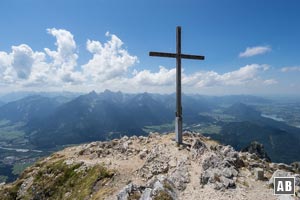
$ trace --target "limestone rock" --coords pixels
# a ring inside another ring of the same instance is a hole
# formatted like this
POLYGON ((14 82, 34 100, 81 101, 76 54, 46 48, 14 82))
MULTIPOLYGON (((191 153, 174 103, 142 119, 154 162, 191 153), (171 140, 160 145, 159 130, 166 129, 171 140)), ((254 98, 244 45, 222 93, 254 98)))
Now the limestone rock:
POLYGON ((220 154, 214 153, 212 153, 207 157, 204 160, 202 164, 203 172, 200 177, 200 183, 204 185, 208 184, 212 184, 214 189, 225 189, 235 187, 235 181, 238 174, 238 171, 235 165, 235 163, 238 159, 237 158, 238 154, 235 154, 231 148, 227 147, 218 147, 216 148, 220 150, 220 154), (226 155, 231 157, 226 157, 224 158, 225 154, 226 155))
POLYGON ((133 184, 131 183, 127 185, 119 192, 118 196, 117 194, 117 199, 120 200, 127 200, 129 196, 130 192, 131 193, 133 189, 133 184))
POLYGON ((133 198, 133 196, 138 194, 140 196, 139 199, 142 200, 160 199, 160 195, 168 196, 168 199, 174 199, 174 200, 178 199, 177 197, 176 190, 172 182, 164 176, 159 176, 147 181, 149 182, 145 185, 147 186, 140 185, 136 185, 131 183, 127 185, 118 193, 117 198, 119 200, 129 200, 133 198))
POLYGON ((198 139, 195 139, 191 147, 191 150, 193 159, 195 159, 203 154, 203 153, 207 148, 205 144, 206 143, 204 143, 198 139))
POLYGON ((249 146, 243 149, 242 148, 242 152, 248 152, 252 154, 254 154, 259 157, 259 158, 264 159, 268 162, 271 162, 271 159, 270 158, 265 151, 264 148, 263 144, 260 143, 256 141, 253 141, 249 146))
POLYGON ((299 186, 300 188, 300 174, 296 174, 294 175, 295 179, 295 186, 299 186))
POLYGON ((140 176, 145 178, 148 179, 152 178, 155 174, 156 175, 164 173, 167 173, 169 169, 169 163, 168 165, 169 159, 169 157, 168 156, 163 154, 161 149, 165 147, 161 146, 156 146, 149 154, 146 159, 145 163, 138 172, 140 175, 140 176))
POLYGON ((256 180, 264 180, 264 170, 261 168, 255 168, 254 171, 254 175, 256 180))
POLYGON ((292 164, 291 162, 292 170, 296 173, 300 173, 300 162, 293 162, 292 164))
POLYGON ((32 176, 30 177, 24 181, 20 187, 20 189, 18 191, 17 195, 18 199, 22 199, 26 194, 26 192, 31 186, 33 182, 34 178, 32 176))
POLYGON ((140 159, 144 159, 147 155, 148 154, 148 150, 147 149, 143 149, 139 154, 140 159))
POLYGON ((146 188, 143 192, 139 200, 152 200, 151 196, 152 192, 152 189, 150 188, 146 188))
POLYGON ((184 190, 186 188, 186 184, 190 182, 190 175, 187 168, 187 164, 186 160, 183 160, 178 163, 178 164, 175 171, 171 174, 170 179, 174 184, 177 189, 180 190, 184 190))
POLYGON ((277 167, 278 169, 290 171, 293 170, 293 167, 290 165, 283 163, 277 163, 277 167))

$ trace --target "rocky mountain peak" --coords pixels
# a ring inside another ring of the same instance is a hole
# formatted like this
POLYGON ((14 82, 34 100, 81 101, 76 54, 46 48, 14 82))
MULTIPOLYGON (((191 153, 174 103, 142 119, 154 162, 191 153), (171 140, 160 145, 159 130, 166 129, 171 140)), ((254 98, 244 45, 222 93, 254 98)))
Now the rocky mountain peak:
POLYGON ((97 93, 93 90, 86 95, 93 97, 97 97, 97 93))
POLYGON ((264 159, 269 162, 271 162, 271 160, 267 153, 268 152, 265 152, 263 144, 260 143, 256 141, 254 141, 250 143, 250 145, 240 151, 244 152, 248 152, 254 154, 256 154, 259 158, 264 159))
POLYGON ((161 135, 156 133, 151 133, 148 137, 140 136, 125 137, 103 142, 95 142, 67 148, 52 155, 38 162, 34 166, 27 168, 16 182, 0 186, 0 196, 6 199, 116 199, 120 200, 137 199, 145 200, 152 199, 246 199, 277 199, 273 194, 272 183, 272 175, 288 173, 288 175, 296 177, 297 195, 300 191, 300 176, 294 173, 292 166, 267 162, 256 155, 248 152, 237 152, 230 146, 223 146, 212 140, 199 134, 185 132, 183 137, 184 145, 179 145, 173 140, 174 134, 161 135))

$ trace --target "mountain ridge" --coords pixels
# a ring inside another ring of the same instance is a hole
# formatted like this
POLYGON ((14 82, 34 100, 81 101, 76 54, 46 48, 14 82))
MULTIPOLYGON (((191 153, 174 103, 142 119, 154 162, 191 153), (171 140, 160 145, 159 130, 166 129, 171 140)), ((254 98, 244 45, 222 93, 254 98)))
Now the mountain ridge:
MULTIPOLYGON (((106 90, 101 93, 91 92, 77 97, 71 100, 60 96, 53 97, 33 96, 5 104, 0 109, 0 122, 8 124, 3 130, 11 129, 15 123, 19 123, 17 131, 25 132, 24 139, 36 148, 43 149, 55 148, 62 145, 90 142, 96 140, 107 140, 121 137, 125 135, 145 135, 152 131, 161 131, 156 129, 162 126, 161 132, 167 132, 172 131, 173 127, 175 104, 175 94, 164 95, 147 93, 129 94, 106 90), (10 122, 10 128, 6 117, 10 122), (14 122, 22 119, 22 122, 14 122)), ((261 116, 261 112, 255 109, 255 104, 246 104, 242 102, 269 102, 261 98, 246 95, 218 97, 195 95, 183 95, 182 99, 183 105, 184 129, 203 133, 225 144, 229 144, 240 150, 248 145, 254 140, 263 143, 273 161, 289 163, 300 159, 299 155, 300 129, 288 125, 283 122, 279 122, 261 116), (214 132, 206 133, 205 126, 214 132), (286 151, 286 156, 280 156, 282 151, 286 151), (294 148, 289 148, 291 144, 294 148)), ((9 139, 7 144, 11 145, 14 141, 9 139)))
POLYGON ((67 148, 39 161, 33 166, 26 169, 16 182, 0 186, 0 196, 8 200, 15 199, 101 199, 116 199, 120 200, 139 199, 145 200, 150 199, 235 199, 278 199, 273 194, 272 184, 274 176, 294 176, 296 180, 296 194, 299 198, 300 190, 300 168, 278 163, 270 163, 254 154, 246 152, 237 152, 230 146, 224 146, 200 134, 185 132, 183 137, 184 145, 179 145, 173 140, 174 134, 161 135, 156 133, 151 133, 148 137, 140 136, 125 137, 105 142, 96 142, 67 148))

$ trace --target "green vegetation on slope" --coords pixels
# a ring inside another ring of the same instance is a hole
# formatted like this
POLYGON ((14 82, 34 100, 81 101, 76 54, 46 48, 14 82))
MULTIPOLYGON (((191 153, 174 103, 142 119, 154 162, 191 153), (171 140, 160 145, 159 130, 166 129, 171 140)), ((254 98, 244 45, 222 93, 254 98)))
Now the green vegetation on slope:
POLYGON ((144 131, 148 133, 153 132, 160 132, 160 133, 173 131, 175 125, 174 121, 173 123, 169 123, 160 125, 146 126, 143 128, 143 132, 144 131))
POLYGON ((113 177, 114 172, 107 169, 101 165, 96 165, 89 168, 80 164, 76 164, 66 165, 63 159, 53 161, 41 162, 34 165, 33 167, 26 169, 19 179, 13 184, 0 189, 0 196, 8 200, 17 198, 18 192, 22 183, 27 180, 33 175, 33 180, 31 185, 22 199, 45 199, 54 200, 63 199, 67 200, 80 199, 84 199, 94 193, 95 187, 99 189, 96 193, 103 192, 101 189, 107 189, 103 187, 105 183, 113 177))
POLYGON ((16 163, 14 164, 12 173, 15 175, 18 175, 22 173, 25 169, 33 164, 34 163, 29 162, 31 163, 16 163))
POLYGON ((0 123, 0 141, 10 141, 16 139, 22 138, 25 134, 25 132, 20 130, 24 124, 25 123, 20 122, 11 124, 8 120, 1 120, 0 123))

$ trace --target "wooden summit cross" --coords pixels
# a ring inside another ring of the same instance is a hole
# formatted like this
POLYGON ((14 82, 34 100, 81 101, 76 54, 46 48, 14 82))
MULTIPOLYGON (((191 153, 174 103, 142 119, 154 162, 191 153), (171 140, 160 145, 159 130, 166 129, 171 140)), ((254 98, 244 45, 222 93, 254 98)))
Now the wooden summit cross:
POLYGON ((149 52, 149 56, 168 57, 172 58, 176 58, 176 112, 175 125, 176 141, 178 144, 182 144, 182 114, 181 93, 181 58, 188 59, 204 60, 205 56, 181 54, 181 27, 177 25, 176 30, 176 53, 153 52, 149 52))

